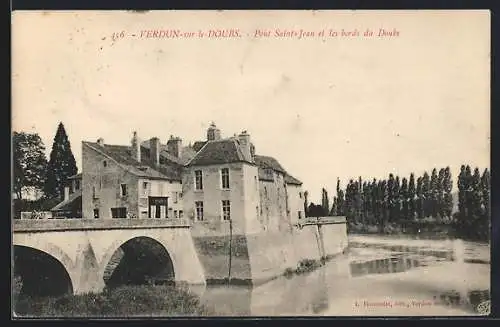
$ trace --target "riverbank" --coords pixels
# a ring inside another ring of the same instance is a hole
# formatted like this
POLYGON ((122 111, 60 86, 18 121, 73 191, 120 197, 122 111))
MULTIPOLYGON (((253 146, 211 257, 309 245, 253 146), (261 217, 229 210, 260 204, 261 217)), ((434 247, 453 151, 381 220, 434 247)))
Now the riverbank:
POLYGON ((388 223, 383 226, 352 222, 348 222, 348 234, 363 234, 375 236, 390 236, 413 237, 417 237, 423 239, 434 239, 439 240, 445 239, 458 238, 469 241, 489 243, 489 237, 484 233, 479 233, 473 234, 468 231, 462 231, 452 220, 443 221, 439 221, 432 219, 424 219, 420 221, 408 221, 401 223, 388 223))
POLYGON ((59 297, 51 297, 39 298, 20 295, 16 297, 14 310, 17 316, 26 317, 132 317, 179 316, 204 316, 212 314, 209 310, 201 304, 198 297, 186 289, 173 286, 156 286, 143 285, 139 286, 124 286, 97 294, 92 293, 79 295, 67 295, 59 297))
MULTIPOLYGON (((455 260, 454 253, 454 242, 447 239, 423 239, 415 238, 411 239, 406 236, 398 235, 387 235, 375 237, 371 234, 349 234, 349 247, 353 247, 362 248, 369 247, 399 252, 409 252, 418 253, 424 255, 431 255, 435 257, 451 260, 455 260)), ((463 241, 463 256, 461 260, 466 263, 490 264, 490 248, 489 243, 468 241, 463 241)))

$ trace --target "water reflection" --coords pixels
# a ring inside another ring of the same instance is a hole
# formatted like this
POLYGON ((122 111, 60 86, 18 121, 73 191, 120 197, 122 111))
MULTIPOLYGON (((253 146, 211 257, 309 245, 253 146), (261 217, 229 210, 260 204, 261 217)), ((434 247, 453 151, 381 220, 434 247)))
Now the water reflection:
MULTIPOLYGON (((356 315, 354 304, 359 300, 367 302, 388 299, 396 303, 406 303, 408 307, 426 304, 431 306, 426 312, 436 315, 444 314, 473 314, 475 304, 488 298, 489 292, 484 290, 487 286, 470 286, 481 288, 473 291, 443 283, 450 279, 450 270, 462 274, 455 279, 467 283, 461 278, 468 274, 468 278, 475 277, 463 267, 459 270, 452 270, 459 268, 456 259, 453 263, 450 255, 429 256, 428 251, 423 254, 407 251, 410 249, 400 248, 395 251, 385 251, 381 249, 368 249, 365 247, 352 249, 349 254, 337 257, 318 270, 301 275, 283 276, 257 287, 241 286, 208 286, 195 292, 200 295, 202 303, 218 316, 233 316, 350 315, 356 315), (464 305, 463 297, 470 299, 474 298, 476 303, 464 305), (438 308, 444 307, 453 308, 461 311, 445 311, 438 308), (391 274, 399 274, 397 278, 391 274)), ((376 315, 400 314, 401 310, 385 311, 376 311, 376 315)), ((369 315, 375 311, 361 311, 360 315, 369 315)))

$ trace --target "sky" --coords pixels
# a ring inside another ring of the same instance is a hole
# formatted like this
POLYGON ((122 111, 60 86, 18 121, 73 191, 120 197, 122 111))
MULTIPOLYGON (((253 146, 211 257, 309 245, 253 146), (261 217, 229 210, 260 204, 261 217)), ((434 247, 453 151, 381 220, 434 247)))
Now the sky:
POLYGON ((301 180, 312 201, 320 201, 323 186, 334 196, 337 177, 345 185, 350 178, 386 178, 390 172, 403 177, 449 166, 455 177, 462 163, 483 169, 490 165, 490 17, 488 11, 321 11, 241 12, 237 11, 189 12, 166 11, 141 13, 85 11, 81 12, 14 12, 12 19, 12 104, 13 130, 39 133, 49 154, 58 123, 64 123, 79 169, 81 165, 81 141, 96 141, 100 136, 108 144, 129 144, 134 130, 143 140, 156 136, 165 141, 172 135, 181 136, 184 144, 205 139, 207 126, 214 121, 226 137, 247 129, 258 154, 273 156, 294 176, 301 180), (140 38, 141 31, 173 29, 196 33, 203 30, 205 38, 140 38), (242 37, 209 38, 205 35, 211 30, 238 30, 242 37), (281 36, 286 32, 301 30, 315 33, 314 37, 281 36), (380 28, 386 31, 398 31, 392 36, 377 36, 380 28), (255 30, 271 32, 269 37, 255 37, 255 30), (112 34, 122 31, 125 37, 112 41, 112 34), (367 29, 373 30, 374 36, 363 36, 367 29), (360 33, 348 36, 341 30, 360 33), (338 32, 337 36, 329 36, 329 30, 338 32))

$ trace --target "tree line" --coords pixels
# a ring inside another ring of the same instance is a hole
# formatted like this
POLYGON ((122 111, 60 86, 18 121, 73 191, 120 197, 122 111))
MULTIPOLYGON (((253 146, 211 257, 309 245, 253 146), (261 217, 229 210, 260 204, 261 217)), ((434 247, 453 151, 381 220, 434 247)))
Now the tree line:
POLYGON ((453 181, 449 167, 432 169, 431 173, 426 172, 417 177, 412 173, 408 178, 390 174, 387 179, 380 179, 362 180, 361 176, 357 180, 351 179, 344 189, 337 178, 336 193, 331 204, 327 191, 323 187, 321 204, 308 203, 306 194, 304 206, 307 216, 346 216, 350 225, 359 224, 378 226, 382 228, 389 224, 400 224, 413 221, 447 222, 456 224, 463 231, 474 229, 479 229, 485 232, 489 230, 490 208, 490 174, 487 168, 481 173, 477 166, 473 172, 469 165, 462 165, 460 173, 457 180, 458 190, 455 194, 458 198, 458 211, 454 210, 453 181))
POLYGON ((47 210, 62 200, 64 193, 64 188, 67 182, 67 178, 77 173, 77 168, 76 163, 66 131, 62 122, 58 126, 53 142, 51 151, 48 161, 45 155, 45 146, 40 136, 36 133, 19 132, 14 131, 12 136, 13 152, 13 187, 15 212, 26 210, 32 210, 35 208, 47 210))

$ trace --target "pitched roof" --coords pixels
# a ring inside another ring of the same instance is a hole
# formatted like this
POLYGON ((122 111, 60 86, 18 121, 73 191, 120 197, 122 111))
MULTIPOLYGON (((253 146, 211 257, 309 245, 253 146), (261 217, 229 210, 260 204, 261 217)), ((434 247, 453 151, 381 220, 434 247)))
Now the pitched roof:
POLYGON ((274 181, 272 171, 275 171, 284 174, 285 183, 290 184, 298 185, 302 185, 302 182, 297 179, 289 174, 288 173, 275 158, 269 156, 255 155, 254 159, 256 164, 259 168, 259 172, 258 172, 260 180, 269 181, 274 181))
POLYGON ((192 147, 196 152, 200 151, 203 146, 208 142, 206 141, 196 141, 192 146, 192 147))
POLYGON ((232 138, 220 140, 213 141, 209 141, 200 149, 196 155, 187 165, 201 165, 220 164, 236 162, 248 162, 245 158, 236 140, 232 138))
POLYGON ((288 174, 286 175, 285 176, 285 182, 288 184, 298 185, 302 185, 302 182, 294 177, 288 174))
POLYGON ((82 192, 83 191, 79 190, 69 195, 68 199, 59 203, 50 210, 52 211, 67 210, 71 210, 73 204, 79 204, 81 207, 82 196, 82 192), (76 201, 80 201, 80 203, 76 203, 76 201))
MULTIPOLYGON (((106 144, 102 146, 96 143, 90 142, 83 142, 84 144, 105 155, 111 158, 131 173, 137 176, 146 178, 155 179, 176 180, 180 181, 182 178, 182 165, 172 162, 165 164, 161 164, 156 168, 149 157, 149 149, 143 149, 146 151, 141 151, 141 162, 139 162, 133 158, 130 147, 121 145, 110 145, 106 144)), ((164 158, 163 150, 159 155, 164 158)), ((169 158, 165 158, 169 161, 169 158)))
POLYGON ((277 171, 277 172, 286 173, 286 171, 275 158, 269 156, 255 155, 255 162, 258 167, 265 169, 271 169, 277 171))

